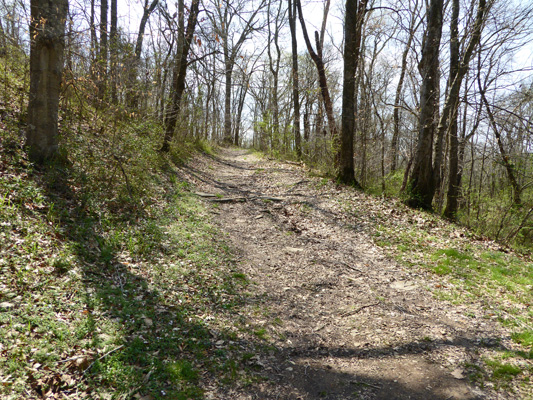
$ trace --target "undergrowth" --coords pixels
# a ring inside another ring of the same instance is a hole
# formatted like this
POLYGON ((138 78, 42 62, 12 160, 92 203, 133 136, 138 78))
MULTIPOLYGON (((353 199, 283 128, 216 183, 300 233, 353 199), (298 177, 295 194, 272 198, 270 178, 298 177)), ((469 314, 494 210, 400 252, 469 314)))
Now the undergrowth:
POLYGON ((59 398, 161 398, 186 399, 203 398, 206 392, 218 386, 249 381, 245 354, 253 353, 257 343, 240 339, 233 317, 241 305, 247 280, 235 268, 231 253, 209 221, 208 213, 180 177, 177 166, 193 151, 213 152, 206 142, 175 145, 168 156, 157 152, 161 136, 160 124, 150 118, 124 119, 112 112, 72 103, 62 110, 61 145, 67 162, 36 168, 29 162, 22 147, 22 109, 11 105, 3 115, 0 145, 0 324, 0 397, 8 399, 59 398), (79 112, 82 119, 71 118, 71 112, 79 112))

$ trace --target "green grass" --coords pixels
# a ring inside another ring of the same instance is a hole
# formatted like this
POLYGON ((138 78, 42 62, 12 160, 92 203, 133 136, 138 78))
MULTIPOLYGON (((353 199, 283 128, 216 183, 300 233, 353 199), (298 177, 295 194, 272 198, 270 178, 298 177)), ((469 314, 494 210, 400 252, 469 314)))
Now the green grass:
POLYGON ((533 330, 524 330, 526 331, 517 332, 512 335, 513 340, 518 343, 522 344, 524 346, 532 348, 532 352, 533 350, 533 330))
POLYGON ((491 380, 497 388, 508 388, 512 386, 511 382, 526 386, 532 372, 529 362, 533 353, 533 289, 533 264, 530 258, 511 251, 500 251, 489 248, 482 243, 469 239, 469 232, 456 234, 456 226, 439 220, 436 216, 407 210, 403 219, 412 222, 408 225, 393 221, 385 221, 385 217, 378 217, 375 234, 375 242, 386 249, 398 262, 409 268, 434 275, 439 283, 432 289, 436 298, 458 304, 468 304, 473 302, 481 305, 487 312, 486 318, 496 318, 510 330, 512 339, 520 348, 511 352, 499 346, 491 349, 493 356, 481 362, 478 370, 474 369, 470 371, 480 384, 491 380), (510 361, 505 363, 497 358, 505 355, 510 361))

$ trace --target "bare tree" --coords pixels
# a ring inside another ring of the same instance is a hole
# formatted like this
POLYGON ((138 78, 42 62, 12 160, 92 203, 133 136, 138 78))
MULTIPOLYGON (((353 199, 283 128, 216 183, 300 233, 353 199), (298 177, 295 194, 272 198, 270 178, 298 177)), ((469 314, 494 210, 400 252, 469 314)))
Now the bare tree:
POLYGON ((214 27, 215 33, 222 42, 224 62, 225 85, 224 118, 224 142, 229 143, 239 143, 239 136, 232 137, 232 112, 231 108, 232 86, 233 70, 239 54, 244 43, 255 30, 259 29, 257 17, 258 13, 266 6, 268 0, 261 0, 255 4, 241 0, 237 2, 232 2, 228 0, 224 0, 215 4, 215 11, 208 14, 214 27), (247 7, 252 7, 249 11, 247 17, 245 11, 247 7))
POLYGON ((408 65, 408 58, 409 54, 412 49, 412 43, 418 28, 422 21, 418 16, 419 4, 418 0, 415 1, 411 8, 410 13, 409 24, 407 28, 407 40, 403 51, 398 82, 396 89, 393 114, 393 133, 391 143, 391 164, 390 169, 392 173, 397 169, 398 153, 400 129, 400 118, 401 104, 403 95, 404 83, 408 65))
POLYGON ((129 75, 127 81, 126 102, 131 107, 136 107, 138 98, 134 88, 137 78, 139 64, 140 62, 146 26, 147 22, 159 3, 159 0, 154 0, 149 4, 149 0, 145 0, 143 10, 143 12, 140 23, 134 51, 133 58, 129 71, 129 75))
POLYGON ((98 61, 98 95, 100 99, 104 99, 107 88, 107 79, 108 57, 108 0, 101 0, 100 11, 100 23, 99 27, 100 39, 100 43, 98 61))
POLYGON ((320 40, 319 33, 315 31, 315 40, 317 48, 317 51, 315 52, 309 38, 307 31, 305 20, 303 14, 300 0, 294 0, 298 10, 298 15, 302 29, 302 31, 308 52, 316 66, 318 72, 321 91, 329 127, 333 137, 337 137, 337 131, 332 102, 328 86, 325 68, 323 58, 323 49, 320 40))
POLYGON ((457 198, 459 190, 458 184, 459 156, 459 144, 457 122, 457 115, 459 106, 460 90, 463 80, 468 70, 470 61, 473 55, 475 50, 479 45, 482 31, 485 23, 486 17, 491 7, 491 1, 487 4, 487 0, 479 0, 472 34, 462 57, 460 55, 458 27, 459 13, 459 0, 453 0, 452 5, 451 36, 450 49, 450 76, 448 80, 450 87, 439 123, 438 130, 443 132, 449 129, 450 145, 450 161, 447 200, 447 204, 444 215, 450 218, 454 217, 457 210, 457 198))
MULTIPOLYGON (((273 1, 269 0, 268 5, 267 15, 268 41, 267 50, 269 61, 269 66, 273 81, 271 95, 271 106, 273 117, 273 127, 274 135, 278 135, 279 131, 279 113, 278 98, 279 76, 281 57, 281 51, 279 41, 280 29, 284 22, 284 18, 285 14, 282 0, 279 1, 279 5, 273 16, 275 20, 271 21, 271 8, 273 1), (273 57, 271 47, 273 42, 275 49, 275 57, 273 57)), ((301 147, 299 142, 299 138, 296 138, 296 149, 298 156, 301 154, 301 147)))

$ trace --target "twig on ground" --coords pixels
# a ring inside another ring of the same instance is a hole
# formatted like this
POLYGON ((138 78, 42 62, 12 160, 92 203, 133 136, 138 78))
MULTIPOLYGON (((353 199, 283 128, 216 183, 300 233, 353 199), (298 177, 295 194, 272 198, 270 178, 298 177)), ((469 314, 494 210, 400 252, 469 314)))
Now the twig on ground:
POLYGON ((362 274, 364 274, 364 272, 359 269, 348 264, 344 262, 335 260, 328 260, 320 258, 316 258, 311 261, 328 264, 340 265, 352 270, 356 271, 362 274))
POLYGON ((241 202, 246 202, 247 200, 246 198, 242 197, 239 197, 235 198, 208 198, 209 201, 220 203, 224 203, 241 202))
POLYGON ((382 302, 376 302, 378 303, 374 303, 362 306, 355 310, 346 312, 340 315, 342 317, 344 317, 356 314, 366 308, 367 308, 379 305, 382 302))
POLYGON ((109 351, 94 361, 84 370, 83 375, 85 375, 92 367, 97 361, 100 361, 109 355, 119 350, 125 346, 123 345, 121 345, 109 351))
POLYGON ((377 389, 381 389, 381 386, 372 384, 365 382, 355 381, 351 381, 352 384, 361 385, 367 386, 370 387, 377 389))

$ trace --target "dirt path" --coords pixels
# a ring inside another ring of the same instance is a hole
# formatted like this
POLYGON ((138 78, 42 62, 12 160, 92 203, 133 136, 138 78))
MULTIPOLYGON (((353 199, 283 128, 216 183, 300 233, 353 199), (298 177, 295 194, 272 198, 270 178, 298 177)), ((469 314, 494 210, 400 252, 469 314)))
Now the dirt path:
MULTIPOLYGON (((250 279, 252 295, 245 311, 256 325, 265 326, 256 335, 267 338, 276 350, 252 360, 265 378, 240 389, 227 398, 242 399, 419 399, 449 400, 513 398, 488 389, 484 391, 471 385, 465 377, 460 365, 477 357, 480 342, 487 344, 504 335, 495 323, 477 316, 466 315, 465 307, 437 301, 426 288, 427 282, 420 276, 395 264, 373 243, 365 224, 345 212, 337 196, 323 190, 320 179, 308 178, 299 166, 262 160, 243 150, 227 149, 216 157, 195 159, 185 170, 198 191, 213 194, 215 220, 228 235, 229 244, 240 253, 240 267, 250 279), (247 201, 225 201, 229 198, 243 198, 247 201)), ((367 197, 349 188, 338 188, 339 193, 353 197, 367 197)))

